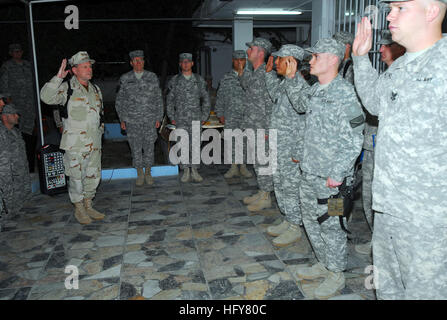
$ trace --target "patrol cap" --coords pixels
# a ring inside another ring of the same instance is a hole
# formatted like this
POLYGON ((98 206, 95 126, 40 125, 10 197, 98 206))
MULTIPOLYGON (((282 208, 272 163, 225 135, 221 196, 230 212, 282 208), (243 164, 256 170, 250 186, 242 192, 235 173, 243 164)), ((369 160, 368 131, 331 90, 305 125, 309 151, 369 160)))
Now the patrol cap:
POLYGON ((2 114, 19 114, 19 113, 16 109, 14 104, 7 104, 3 107, 2 114))
POLYGON ((137 57, 143 57, 144 59, 144 54, 143 50, 134 50, 129 53, 130 59, 133 59, 137 57))
POLYGON ((179 61, 186 60, 184 59, 188 60, 193 61, 192 56, 192 54, 190 53, 183 53, 179 54, 179 61))
POLYGON ((95 60, 91 59, 86 51, 80 51, 74 55, 69 59, 69 63, 71 66, 75 66, 86 62, 91 62, 91 64, 95 64, 95 60))
POLYGON ((351 44, 352 46, 354 39, 354 35, 351 33, 344 31, 339 31, 333 35, 333 38, 338 41, 341 42, 346 45, 349 44, 351 44))
POLYGON ((17 50, 22 51, 22 48, 20 44, 16 43, 12 44, 10 44, 9 47, 9 52, 12 52, 17 50))
POLYGON ((274 56, 283 57, 291 56, 299 60, 303 60, 303 59, 305 55, 305 50, 300 47, 296 45, 290 44, 286 44, 281 47, 279 51, 274 52, 270 55, 274 56))
POLYGON ((235 50, 237 51, 233 51, 232 58, 235 59, 246 59, 246 52, 243 50, 235 50))
POLYGON ((254 38, 252 42, 247 42, 246 45, 247 46, 249 47, 256 46, 263 48, 267 53, 268 54, 270 54, 272 46, 271 42, 266 39, 261 37, 256 37, 258 38, 254 38))
POLYGON ((377 42, 380 45, 389 45, 393 43, 391 32, 388 30, 381 30, 381 40, 377 42))
POLYGON ((306 49, 308 52, 315 53, 330 53, 335 55, 340 58, 341 62, 344 58, 346 48, 345 47, 342 43, 332 38, 324 38, 319 40, 318 40, 315 45, 310 48, 306 49))

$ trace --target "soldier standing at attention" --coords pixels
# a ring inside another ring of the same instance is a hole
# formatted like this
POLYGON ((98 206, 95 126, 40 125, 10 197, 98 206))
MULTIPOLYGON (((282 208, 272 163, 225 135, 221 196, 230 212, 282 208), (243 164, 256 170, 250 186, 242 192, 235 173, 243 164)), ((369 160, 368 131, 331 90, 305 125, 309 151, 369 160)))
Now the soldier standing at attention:
MULTIPOLYGON (((246 53, 242 50, 233 51, 232 60, 232 64, 233 70, 224 75, 219 85, 217 95, 217 100, 215 110, 217 115, 221 122, 225 124, 225 129, 244 129, 243 117, 244 111, 244 101, 245 93, 240 84, 240 78, 246 64, 246 53)), ((232 162, 231 167, 224 175, 225 178, 231 178, 240 174, 245 177, 251 177, 252 175, 247 169, 245 163, 240 164, 240 171, 235 161, 235 145, 233 145, 232 152, 232 162)))
POLYGON ((298 267, 296 271, 297 277, 303 279, 313 279, 321 277, 326 278, 315 290, 314 294, 316 298, 322 299, 329 298, 345 287, 344 271, 347 265, 347 235, 343 229, 347 219, 341 216, 328 216, 328 202, 330 197, 339 194, 339 187, 352 177, 356 160, 360 154, 363 142, 364 115, 353 86, 338 74, 338 68, 344 56, 345 48, 343 44, 331 38, 325 38, 318 41, 313 47, 308 50, 313 56, 310 62, 310 73, 318 77, 318 82, 306 90, 301 90, 295 94, 303 96, 296 105, 297 111, 306 112, 306 120, 303 152, 298 160, 302 171, 302 179, 300 187, 300 195, 302 215, 304 226, 318 262, 310 267, 298 267))
POLYGON ((372 188, 374 218, 373 247, 374 279, 377 299, 447 299, 447 275, 446 271, 447 251, 447 125, 447 38, 442 35, 442 24, 447 8, 447 0, 428 0, 394 1, 387 0, 390 11, 387 17, 393 41, 405 47, 407 52, 379 76, 371 64, 368 54, 372 46, 372 27, 367 18, 361 19, 353 45, 353 54, 356 89, 364 105, 372 115, 377 115, 379 121, 372 188))
POLYGON ((11 216, 19 212, 23 204, 31 196, 31 181, 28 166, 24 141, 20 132, 15 126, 19 123, 19 117, 18 112, 13 104, 8 104, 3 106, 3 110, 1 114, 0 133, 0 181, 1 197, 5 202, 7 211, 11 216))
POLYGON ((145 61, 143 50, 137 50, 129 53, 133 70, 121 76, 119 83, 119 89, 116 99, 116 109, 121 122, 121 129, 127 130, 127 136, 132 155, 133 166, 137 169, 137 175, 136 186, 142 186, 145 182, 150 185, 154 183, 151 173, 151 168, 154 162, 154 144, 157 138, 157 130, 160 126, 163 115, 163 104, 162 95, 157 76, 152 72, 144 70, 145 61))
POLYGON ((75 217, 80 224, 88 224, 95 220, 102 220, 105 215, 92 208, 92 202, 101 178, 101 138, 104 131, 104 125, 101 120, 103 113, 102 95, 100 89, 90 82, 93 75, 92 66, 94 62, 85 51, 80 51, 70 58, 69 62, 74 76, 68 81, 62 82, 69 72, 65 70, 67 63, 66 59, 63 60, 57 75, 44 85, 41 91, 41 100, 50 105, 64 105, 67 99, 68 85, 73 90, 67 105, 67 118, 63 119, 63 131, 60 146, 65 151, 64 160, 65 174, 69 177, 68 188, 70 199, 75 207, 75 217))
MULTIPOLYGON (((253 70, 246 67, 241 78, 241 84, 245 92, 244 123, 244 128, 254 130, 261 129, 265 130, 266 138, 265 148, 268 152, 268 131, 273 103, 267 89, 265 80, 266 66, 265 62, 271 51, 272 45, 269 41, 263 38, 256 38, 251 42, 245 44, 249 47, 247 50, 248 61, 252 64, 253 70)), ((264 166, 259 164, 257 157, 256 158, 254 165, 258 186, 258 192, 251 196, 245 197, 243 201, 249 211, 258 211, 272 206, 271 201, 271 193, 273 190, 273 179, 271 174, 261 175, 259 169, 264 166)))
POLYGON ((29 172, 34 172, 35 168, 36 149, 37 137, 34 132, 36 116, 36 105, 34 99, 33 77, 32 66, 29 61, 22 59, 23 51, 20 44, 11 44, 9 47, 9 53, 12 58, 5 62, 0 69, 0 92, 9 92, 12 102, 20 115, 19 129, 21 132, 26 145, 26 150, 29 167, 29 172))
POLYGON ((194 64, 191 53, 181 53, 179 56, 179 63, 181 72, 173 77, 168 84, 168 88, 169 92, 167 96, 167 114, 173 124, 179 129, 183 129, 188 132, 190 139, 189 151, 190 155, 188 164, 181 164, 184 171, 181 182, 189 182, 191 178, 197 182, 203 181, 197 170, 199 164, 192 164, 192 121, 198 121, 202 124, 208 119, 211 107, 209 95, 206 89, 207 87, 206 83, 200 75, 192 72, 192 68, 194 64))

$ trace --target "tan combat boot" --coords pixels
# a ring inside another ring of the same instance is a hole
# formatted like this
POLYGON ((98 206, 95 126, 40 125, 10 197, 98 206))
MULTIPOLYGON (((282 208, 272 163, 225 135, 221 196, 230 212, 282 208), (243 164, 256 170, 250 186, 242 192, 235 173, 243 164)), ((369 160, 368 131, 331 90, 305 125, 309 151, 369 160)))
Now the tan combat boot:
POLYGON ((327 299, 337 294, 337 292, 345 287, 345 277, 343 272, 333 272, 329 271, 327 276, 325 280, 315 289, 314 293, 314 297, 318 299, 327 299))
POLYGON ((196 168, 192 167, 191 171, 191 175, 194 181, 198 182, 202 182, 203 180, 203 179, 199 174, 196 168))
POLYGON ((80 202, 74 203, 75 208, 75 212, 74 215, 77 220, 80 224, 90 224, 92 221, 88 215, 87 214, 83 203, 82 201, 80 202))
POLYGON ((239 175, 239 171, 237 166, 236 164, 232 164, 230 169, 224 174, 224 177, 228 179, 239 175))
POLYGON ((181 181, 185 183, 190 181, 190 168, 184 168, 184 172, 182 177, 181 180, 181 181))
POLYGON ((136 186, 143 186, 144 182, 144 173, 143 168, 137 168, 137 174, 138 176, 136 180, 136 186))
POLYGON ((311 266, 312 267, 302 266, 297 268, 296 272, 296 276, 301 279, 306 279, 310 280, 322 277, 326 277, 329 273, 330 271, 326 269, 324 265, 319 262, 317 262, 317 263, 311 266))
POLYGON ((282 233, 277 237, 273 240, 273 245, 277 246, 278 247, 284 247, 289 245, 297 241, 301 238, 301 231, 299 226, 298 225, 290 224, 287 230, 282 233))
POLYGON ((145 170, 145 180, 146 184, 151 185, 154 183, 153 176, 152 178, 151 171, 151 167, 146 167, 145 170))
POLYGON ((243 203, 248 205, 249 204, 250 204, 257 200, 261 195, 262 191, 260 189, 259 191, 251 196, 244 197, 243 199, 243 203))
POLYGON ((84 204, 85 210, 88 216, 95 220, 100 220, 104 219, 105 215, 92 208, 92 199, 84 199, 84 204))
POLYGON ((248 178, 252 177, 252 173, 248 170, 245 164, 241 164, 240 167, 240 174, 244 177, 248 178))
POLYGON ((252 212, 257 211, 263 210, 264 209, 269 208, 272 206, 270 192, 267 192, 261 191, 261 195, 260 196, 257 200, 253 202, 249 205, 247 207, 248 210, 252 212))
POLYGON ((267 229, 267 234, 271 236, 275 236, 276 237, 280 235, 288 229, 289 225, 288 221, 287 220, 283 220, 283 222, 278 225, 270 226, 267 229))

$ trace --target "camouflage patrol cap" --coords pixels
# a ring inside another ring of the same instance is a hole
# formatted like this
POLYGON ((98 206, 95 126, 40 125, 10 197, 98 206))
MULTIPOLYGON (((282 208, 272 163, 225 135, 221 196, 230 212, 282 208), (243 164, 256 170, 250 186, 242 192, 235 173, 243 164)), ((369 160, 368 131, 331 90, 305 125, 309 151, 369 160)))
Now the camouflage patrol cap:
POLYGON ((130 59, 132 59, 138 57, 143 57, 144 59, 144 54, 143 50, 134 50, 129 53, 130 59))
POLYGON ((299 60, 303 60, 303 59, 305 55, 305 50, 300 47, 296 45, 290 44, 286 44, 281 47, 280 50, 271 54, 273 56, 284 57, 291 56, 299 60))
POLYGON ((179 61, 186 60, 184 59, 188 60, 193 61, 192 54, 190 53, 181 53, 179 56, 179 61))
POLYGON ((80 51, 74 55, 69 59, 69 63, 71 66, 75 66, 80 64, 82 63, 89 62, 92 64, 96 63, 95 62, 95 60, 91 59, 86 51, 80 51))
POLYGON ((388 30, 381 30, 381 40, 377 42, 380 45, 389 45, 393 43, 391 32, 388 30))
POLYGON ((310 48, 306 49, 308 52, 315 53, 330 53, 335 55, 340 58, 340 61, 343 61, 345 53, 346 48, 345 47, 342 43, 332 38, 325 38, 318 40, 315 44, 315 45, 310 48))
POLYGON ((252 42, 248 42, 245 44, 249 47, 255 46, 263 48, 267 53, 268 54, 270 54, 272 46, 271 42, 266 39, 261 37, 256 37, 258 38, 254 38, 252 42))
POLYGON ((3 107, 2 114, 19 114, 17 110, 16 109, 14 104, 7 104, 3 107))
POLYGON ((351 33, 344 31, 339 31, 333 35, 333 38, 338 41, 341 42, 346 45, 349 44, 351 44, 352 46, 354 39, 354 35, 351 33))
POLYGON ((10 44, 9 47, 9 52, 12 52, 17 50, 22 51, 22 48, 20 44, 16 43, 12 44, 10 44))
POLYGON ((235 59, 246 59, 246 52, 243 50, 235 50, 237 51, 233 51, 232 58, 235 59))

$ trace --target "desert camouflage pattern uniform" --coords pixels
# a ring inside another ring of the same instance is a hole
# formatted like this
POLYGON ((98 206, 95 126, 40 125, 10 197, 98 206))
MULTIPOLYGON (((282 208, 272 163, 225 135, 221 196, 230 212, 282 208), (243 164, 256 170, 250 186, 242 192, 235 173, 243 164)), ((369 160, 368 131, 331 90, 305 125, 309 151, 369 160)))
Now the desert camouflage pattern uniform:
MULTIPOLYGON (((96 193, 96 189, 99 184, 101 177, 101 139, 104 132, 104 125, 100 123, 100 116, 103 111, 102 100, 102 95, 100 89, 89 82, 88 86, 88 90, 80 84, 76 77, 73 77, 69 80, 73 93, 68 103, 67 108, 68 117, 63 120, 63 131, 60 146, 61 149, 65 150, 64 161, 65 173, 69 178, 68 189, 70 198, 73 203, 77 203, 84 199, 92 199, 96 193)), ((55 76, 41 88, 41 100, 47 104, 53 105, 64 104, 67 98, 67 93, 68 85, 60 78, 55 76)))

